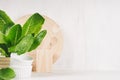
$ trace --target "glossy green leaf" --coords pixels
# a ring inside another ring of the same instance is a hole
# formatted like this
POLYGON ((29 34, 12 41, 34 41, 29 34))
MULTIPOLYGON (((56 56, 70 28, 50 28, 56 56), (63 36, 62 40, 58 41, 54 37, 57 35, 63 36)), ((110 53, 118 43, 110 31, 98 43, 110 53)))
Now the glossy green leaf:
POLYGON ((0 33, 0 44, 2 44, 6 43, 5 36, 1 31, 0 33))
POLYGON ((2 68, 4 69, 0 69, 0 79, 3 80, 10 80, 14 78, 15 78, 16 75, 13 69, 9 68, 2 68))
POLYGON ((7 43, 8 41, 9 46, 13 46, 17 44, 20 38, 22 33, 22 29, 20 25, 18 24, 15 25, 11 27, 6 35, 7 43))
POLYGON ((0 10, 0 31, 4 33, 5 33, 8 28, 10 28, 13 24, 14 26, 14 23, 9 17, 3 10, 0 10))
POLYGON ((26 22, 23 26, 22 32, 23 30, 22 35, 23 36, 24 36, 28 34, 32 34, 36 35, 36 34, 40 32, 38 31, 40 31, 43 24, 45 20, 39 13, 36 13, 32 15, 26 22))
POLYGON ((23 54, 28 51, 33 43, 34 39, 35 38, 31 35, 33 34, 29 34, 25 36, 16 46, 12 47, 9 48, 9 52, 14 52, 18 54, 19 55, 23 54))
POLYGON ((47 31, 46 30, 42 30, 35 38, 33 43, 29 51, 31 51, 37 48, 41 43, 47 33, 47 31))
POLYGON ((4 11, 0 10, 0 52, 7 57, 10 57, 10 54, 13 52, 17 53, 19 55, 23 54, 29 51, 36 49, 40 44, 45 36, 47 32, 46 30, 41 31, 42 26, 44 23, 45 19, 38 13, 33 14, 25 23, 22 28, 19 24, 15 25, 14 24, 14 23, 4 11))

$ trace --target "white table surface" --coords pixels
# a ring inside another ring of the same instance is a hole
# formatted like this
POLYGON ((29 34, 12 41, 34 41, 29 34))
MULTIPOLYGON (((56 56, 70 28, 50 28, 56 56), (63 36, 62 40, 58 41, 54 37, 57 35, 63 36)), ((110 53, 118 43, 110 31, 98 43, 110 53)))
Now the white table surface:
POLYGON ((58 72, 46 73, 32 73, 32 75, 31 79, 24 79, 27 80, 120 80, 120 72, 118 71, 82 71, 76 72, 78 71, 74 72, 76 71, 71 72, 73 71, 70 72, 66 71, 68 72, 64 71, 60 71, 62 72, 58 72))

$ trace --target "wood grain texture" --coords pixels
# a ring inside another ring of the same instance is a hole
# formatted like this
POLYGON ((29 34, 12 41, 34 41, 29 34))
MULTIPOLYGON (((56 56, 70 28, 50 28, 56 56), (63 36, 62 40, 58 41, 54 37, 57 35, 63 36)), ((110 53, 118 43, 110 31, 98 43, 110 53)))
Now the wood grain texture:
POLYGON ((4 68, 9 67, 10 63, 10 58, 2 57, 0 57, 0 68, 4 68))

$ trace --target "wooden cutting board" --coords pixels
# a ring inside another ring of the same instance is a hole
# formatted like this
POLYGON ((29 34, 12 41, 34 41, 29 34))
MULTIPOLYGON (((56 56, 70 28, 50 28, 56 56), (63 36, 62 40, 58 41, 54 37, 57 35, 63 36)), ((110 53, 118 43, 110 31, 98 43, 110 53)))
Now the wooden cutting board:
MULTIPOLYGON (((46 16, 44 16, 45 20, 45 22, 43 26, 44 27, 42 28, 47 30, 47 34, 40 46, 35 50, 29 53, 29 55, 33 57, 34 60, 33 65, 33 71, 40 72, 51 72, 52 68, 52 66, 58 59, 60 57, 63 45, 63 37, 62 32, 58 24, 54 21, 48 17, 46 16)), ((22 17, 17 20, 16 19, 16 23, 18 23, 22 25, 26 22, 25 21, 32 15, 26 15, 22 17)))

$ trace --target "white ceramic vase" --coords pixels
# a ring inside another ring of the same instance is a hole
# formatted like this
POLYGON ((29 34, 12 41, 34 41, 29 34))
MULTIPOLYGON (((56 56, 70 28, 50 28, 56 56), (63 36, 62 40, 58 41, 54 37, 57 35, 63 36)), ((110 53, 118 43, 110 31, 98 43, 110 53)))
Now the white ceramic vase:
POLYGON ((12 53, 11 56, 10 63, 10 67, 14 69, 16 76, 14 80, 21 80, 26 79, 31 77, 32 67, 32 65, 33 59, 29 56, 25 54, 21 55, 17 55, 16 53, 12 53))

